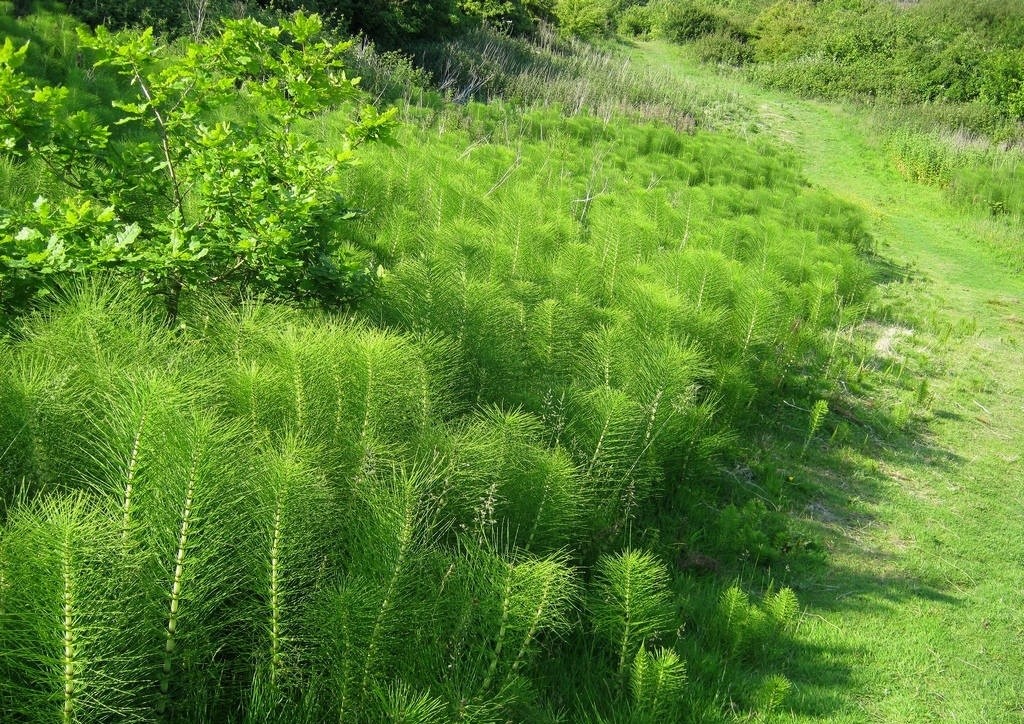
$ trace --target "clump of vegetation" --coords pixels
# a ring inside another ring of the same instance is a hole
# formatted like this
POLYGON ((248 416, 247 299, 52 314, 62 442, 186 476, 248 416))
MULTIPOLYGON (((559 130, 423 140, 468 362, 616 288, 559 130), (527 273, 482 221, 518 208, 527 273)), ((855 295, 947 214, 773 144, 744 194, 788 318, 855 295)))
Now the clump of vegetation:
POLYGON ((141 285, 164 298, 169 318, 175 318, 184 288, 228 284, 239 291, 337 305, 359 296, 369 279, 364 262, 341 244, 339 222, 352 215, 334 189, 359 144, 386 134, 391 117, 365 102, 341 62, 346 45, 321 40, 319 18, 299 14, 271 28, 252 20, 228 21, 222 33, 179 54, 156 42, 151 31, 111 34, 102 28, 80 36, 81 53, 92 53, 98 70, 109 70, 120 84, 109 120, 77 104, 71 89, 63 86, 39 86, 19 71, 30 46, 15 47, 9 37, 0 49, 0 93, 5 99, 5 112, 0 122, 0 141, 9 159, 21 159, 67 191, 61 197, 12 199, 0 222, 0 306, 19 306, 69 276, 103 269, 133 273, 141 285), (342 105, 358 104, 353 121, 332 148, 316 147, 301 128, 305 118, 342 105))
POLYGON ((730 34, 742 38, 742 31, 730 22, 726 17, 710 8, 691 2, 678 1, 657 3, 654 10, 657 16, 657 28, 663 37, 673 42, 682 43, 717 34, 730 34))
POLYGON ((557 0, 555 7, 555 13, 560 29, 565 35, 583 38, 592 38, 605 35, 611 30, 611 15, 612 3, 607 0, 557 0))
POLYGON ((995 133, 1014 133, 1013 124, 1024 119, 1020 99, 1023 77, 1020 50, 1024 21, 1018 6, 991 0, 952 3, 942 0, 900 5, 859 0, 819 4, 796 0, 787 0, 758 7, 751 3, 751 28, 758 64, 754 76, 768 84, 831 97, 853 93, 910 102, 926 101, 953 104, 983 103, 990 109, 987 127, 975 129, 995 133))
MULTIPOLYGON (((621 77, 607 95, 649 120, 639 124, 586 97, 568 111, 523 103, 429 103, 405 108, 405 126, 367 105, 343 62, 355 49, 323 39, 319 20, 301 14, 275 25, 233 20, 206 41, 182 41, 169 53, 147 32, 83 34, 81 50, 97 83, 88 94, 28 79, 32 48, 4 45, 5 174, 41 181, 4 191, 3 282, 11 300, 0 355, 0 707, 18 717, 312 721, 724 718, 726 705, 752 718, 780 708, 788 685, 781 672, 746 674, 757 652, 784 646, 800 607, 787 588, 754 604, 741 587, 719 606, 719 584, 701 587, 678 561, 682 544, 722 556, 730 573, 784 560, 787 532, 764 506, 726 483, 718 464, 738 456, 759 409, 772 410, 782 394, 817 395, 835 350, 836 329, 869 293, 871 238, 858 211, 803 181, 792 154, 650 120, 645 89, 621 77), (317 275, 322 254, 374 269, 372 286, 317 275), (698 611, 687 607, 710 590, 713 601, 698 611), (389 133, 393 144, 363 144, 389 133)), ((392 56, 374 84, 400 73, 413 85, 424 79, 392 56)))

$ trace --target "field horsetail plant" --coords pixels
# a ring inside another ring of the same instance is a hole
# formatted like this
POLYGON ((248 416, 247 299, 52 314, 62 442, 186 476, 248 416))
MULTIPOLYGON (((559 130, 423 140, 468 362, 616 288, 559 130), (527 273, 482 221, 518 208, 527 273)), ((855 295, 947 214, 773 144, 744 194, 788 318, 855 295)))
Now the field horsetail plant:
MULTIPOLYGON (((62 88, 37 86, 35 46, 5 45, 0 61, 0 159, 19 173, 39 175, 48 201, 11 186, 0 200, 0 507, 0 721, 287 722, 726 721, 784 707, 788 683, 778 671, 747 673, 758 650, 784 646, 801 609, 788 587, 755 598, 712 575, 715 566, 763 566, 717 550, 703 580, 693 565, 731 519, 756 538, 769 515, 722 472, 742 457, 757 416, 795 390, 817 400, 840 326, 863 302, 872 274, 858 255, 871 245, 856 211, 803 181, 793 156, 765 145, 662 125, 503 103, 454 105, 426 92, 401 126, 366 102, 319 18, 299 15, 271 27, 249 20, 225 21, 221 35, 166 45, 150 32, 66 34, 81 59, 62 88), (85 115, 29 115, 40 104, 85 115)), ((827 415, 816 407, 806 437, 809 444, 827 415)))

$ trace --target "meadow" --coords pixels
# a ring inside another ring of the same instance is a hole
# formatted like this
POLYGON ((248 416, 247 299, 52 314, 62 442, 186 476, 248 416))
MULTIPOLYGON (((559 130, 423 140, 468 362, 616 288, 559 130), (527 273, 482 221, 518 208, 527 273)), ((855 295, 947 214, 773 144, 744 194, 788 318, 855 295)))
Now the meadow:
MULTIPOLYGON (((907 324, 935 332, 934 346, 973 339, 978 321, 915 316, 890 291, 915 276, 879 254, 878 221, 847 188, 828 189, 819 154, 781 140, 749 89, 687 71, 681 56, 668 74, 653 65, 678 51, 662 45, 597 49, 546 30, 528 40, 480 28, 457 40, 415 41, 422 68, 365 40, 343 43, 313 15, 229 21, 195 39, 88 30, 58 11, 2 19, 9 40, 0 51, 0 719, 15 721, 609 721, 762 721, 847 715, 863 680, 834 674, 851 657, 814 622, 832 618, 827 583, 838 565, 854 568, 819 509, 864 521, 876 513, 872 476, 894 450, 928 449, 937 371, 926 351, 908 360, 878 352, 870 331, 907 324)), ((943 183, 965 173, 958 161, 934 176, 943 183)), ((860 570, 852 578, 870 592, 882 585, 860 570)))

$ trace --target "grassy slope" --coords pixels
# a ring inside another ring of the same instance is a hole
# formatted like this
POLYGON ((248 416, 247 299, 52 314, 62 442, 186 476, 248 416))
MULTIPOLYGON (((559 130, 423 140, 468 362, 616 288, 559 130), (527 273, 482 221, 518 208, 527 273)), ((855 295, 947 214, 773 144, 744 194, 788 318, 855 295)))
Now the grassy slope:
POLYGON ((814 656, 794 657, 787 672, 794 680, 791 721, 936 721, 1003 722, 1024 721, 1024 602, 1018 574, 1024 555, 1020 453, 1024 448, 1024 368, 1024 279, 1006 266, 1002 248, 1014 238, 984 218, 952 210, 939 191, 903 181, 864 135, 859 119, 843 108, 771 93, 697 67, 661 46, 646 46, 643 54, 666 73, 693 75, 747 99, 762 126, 800 153, 811 181, 867 210, 883 257, 900 272, 883 290, 880 306, 891 321, 914 332, 896 338, 895 355, 906 358, 904 366, 931 375, 927 429, 920 437, 886 441, 871 457, 855 459, 855 476, 831 481, 808 500, 806 512, 831 530, 832 567, 826 572, 797 573, 792 580, 807 611, 801 632, 814 656))
MULTIPOLYGON (((791 467, 804 488, 795 508, 810 526, 829 531, 830 566, 775 572, 782 583, 796 586, 807 610, 797 646, 778 652, 778 668, 796 684, 787 702, 791 721, 895 721, 1016 721, 1022 715, 1019 592, 1014 565, 1021 557, 1014 456, 1020 448, 1021 382, 1015 335, 1020 334, 1022 284, 998 261, 1006 236, 986 222, 951 212, 938 192, 907 185, 885 167, 881 154, 857 130, 857 120, 837 109, 770 94, 686 65, 663 48, 651 47, 652 56, 683 84, 721 90, 728 99, 749 99, 751 116, 736 114, 735 129, 749 133, 753 116, 760 128, 797 150, 812 181, 865 208, 874 221, 874 231, 895 274, 874 316, 878 324, 861 326, 856 334, 868 353, 882 407, 907 390, 901 377, 935 378, 917 417, 931 423, 926 434, 872 437, 868 446, 848 447, 834 434, 829 445, 811 447, 807 460, 794 452, 793 439, 780 434, 779 466, 791 467), (899 326, 914 329, 912 337, 895 336, 892 356, 872 352, 879 337, 899 326)), ((734 711, 731 688, 723 684, 717 700, 725 712, 734 711)), ((499 209, 509 211, 510 183, 494 197, 499 209)), ((511 160, 495 153, 492 177, 500 177, 511 160)), ((701 684, 695 651, 686 651, 695 686, 701 684)), ((684 645, 702 646, 699 624, 684 645)), ((837 429, 834 415, 820 438, 837 429)), ((849 382, 862 396, 872 387, 849 382)), ((741 169, 743 158, 733 155, 733 164, 741 169)), ((845 387, 844 368, 836 384, 845 387)))
MULTIPOLYGON (((386 210, 381 223, 363 219, 387 266, 378 295, 363 307, 363 318, 406 327, 417 339, 340 323, 328 330, 299 315, 276 319, 274 309, 225 315, 225 338, 201 301, 187 313, 186 334, 175 336, 101 302, 77 304, 0 360, 15 384, 0 379, 1 460, 14 472, 3 482, 102 488, 121 514, 84 516, 53 506, 25 513, 2 542, 29 541, 33 554, 6 547, 2 561, 19 560, 16 583, 62 567, 36 561, 60 518, 74 532, 95 521, 104 545, 128 534, 132 509, 157 524, 140 526, 146 581, 128 570, 100 600, 95 649, 118 652, 126 666, 94 700, 118 713, 171 706, 182 719, 275 707, 277 692, 261 692, 268 659, 273 680, 283 640, 296 641, 295 676, 277 719, 323 718, 343 704, 361 721, 383 710, 369 684, 399 682, 443 698, 459 713, 504 681, 498 658, 519 669, 542 626, 540 604, 515 604, 531 615, 526 645, 506 643, 513 571, 536 570, 508 541, 528 526, 513 519, 518 494, 539 522, 525 544, 569 549, 568 538, 546 543, 549 517, 568 510, 562 530, 580 543, 577 567, 621 546, 657 546, 669 566, 715 568, 682 557, 679 543, 700 552, 761 522, 757 508, 722 507, 704 472, 737 417, 745 418, 756 392, 774 399, 776 385, 819 360, 831 311, 815 307, 835 287, 856 298, 867 279, 853 255, 860 219, 801 183, 790 159, 714 134, 685 135, 585 116, 567 119, 551 109, 523 114, 497 105, 442 108, 429 126, 405 129, 405 149, 363 149, 366 201, 386 210), (307 474, 338 483, 327 496, 351 513, 357 486, 373 510, 407 509, 429 485, 391 476, 377 485, 360 482, 406 465, 428 465, 437 500, 472 511, 442 544, 431 515, 413 526, 404 516, 355 514, 322 514, 348 526, 352 543, 297 518, 293 594, 300 611, 331 609, 328 626, 315 614, 291 618, 278 597, 279 511, 291 506, 293 482, 307 474), (538 412, 509 414, 542 445, 561 445, 550 467, 508 448, 510 426, 493 411, 460 418, 489 402, 538 412), (270 470, 236 495, 221 494, 230 473, 193 478, 162 462, 187 458, 270 470), (203 438, 187 413, 195 405, 202 425, 236 427, 253 443, 245 454, 189 445, 203 438), (265 537, 221 579, 223 551, 236 537, 224 520, 260 520, 252 534, 265 537), (637 502, 671 465, 674 485, 651 506, 666 524, 632 528, 637 502), (121 592, 143 607, 148 635, 139 644, 117 637, 121 592), (456 559, 468 580, 461 612, 437 597, 456 591, 447 581, 456 559), (329 573, 303 540, 336 543, 340 564, 329 573), (537 481, 552 491, 564 468, 570 496, 535 506, 537 481), (441 621, 456 632, 442 644, 425 644, 409 630, 433 635, 441 621), (479 531, 479 543, 503 552, 481 558, 464 538, 479 531), (250 636, 220 624, 235 617, 255 622, 250 636), (330 457, 304 462, 304 437, 330 457), (88 420, 82 436, 59 434, 69 420, 88 420), (56 410, 39 446, 22 421, 45 427, 56 410), (496 613, 486 635, 475 622, 485 609, 496 613), (447 652, 457 650, 468 671, 452 670, 447 652), (698 339, 709 355, 693 361, 689 341, 698 339), (164 355, 189 358, 182 377, 164 355), (198 667, 218 652, 225 652, 222 668, 198 667), (583 497, 594 501, 594 515, 576 512, 583 497), (165 414, 175 423, 147 426, 146 418, 165 414), (166 430, 149 448, 145 428, 166 430), (443 457, 457 472, 433 474, 443 457), (496 591, 493 607, 473 586, 496 591), (665 464, 648 462, 663 448, 665 464)), ((672 584, 682 595, 663 642, 681 634, 693 686, 666 720, 720 720, 720 701, 747 718, 766 710, 759 671, 748 688, 733 685, 791 616, 718 615, 720 583, 688 582, 679 574, 672 584)), ((619 671, 631 657, 629 640, 605 656, 582 603, 566 645, 548 638, 541 685, 484 704, 520 721, 632 716, 619 671)), ((65 707, 74 705, 67 667, 23 666, 21 637, 67 658, 66 643, 5 618, 0 635, 0 712, 48 706, 63 693, 65 707)), ((19 620, 43 619, 57 596, 27 587, 7 610, 29 611, 19 620)), ((333 117, 310 125, 331 144, 333 117)), ((60 551, 69 571, 75 558, 70 542, 60 551)), ((547 587, 528 587, 546 599, 547 587)))

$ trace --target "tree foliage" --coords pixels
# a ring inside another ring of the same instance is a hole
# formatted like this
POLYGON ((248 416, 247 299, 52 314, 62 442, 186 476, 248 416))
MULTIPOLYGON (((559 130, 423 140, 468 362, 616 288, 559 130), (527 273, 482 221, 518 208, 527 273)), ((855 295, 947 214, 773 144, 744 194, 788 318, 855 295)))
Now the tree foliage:
POLYGON ((555 7, 555 12, 561 31, 566 35, 571 35, 586 38, 590 38, 606 34, 610 29, 610 19, 611 3, 607 0, 557 0, 555 7))
POLYGON ((23 208, 0 210, 0 305, 15 306, 71 274, 102 269, 133 273, 144 288, 162 296, 173 319, 183 290, 198 285, 219 285, 284 299, 335 305, 351 301, 371 279, 359 260, 344 249, 340 223, 353 215, 336 190, 344 168, 353 162, 359 144, 387 136, 394 112, 381 112, 364 101, 356 79, 347 76, 342 57, 349 44, 323 38, 320 17, 298 13, 272 27, 250 19, 226 22, 217 36, 177 51, 156 41, 152 30, 81 33, 81 46, 94 55, 96 73, 111 72, 121 83, 122 95, 113 101, 113 117, 110 121, 89 110, 76 110, 67 86, 37 86, 18 70, 28 47, 15 48, 9 39, 0 50, 0 147, 7 156, 39 158, 68 193, 61 198, 40 198, 23 208), (304 119, 344 105, 352 110, 352 119, 339 144, 318 149, 303 131, 304 119))
MULTIPOLYGON (((327 19, 333 26, 364 34, 386 47, 396 47, 408 41, 448 37, 459 29, 485 22, 516 33, 526 33, 533 29, 537 20, 552 20, 555 0, 425 0, 414 2, 402 0, 256 0, 244 8, 246 13, 258 17, 300 11, 316 13, 327 19)), ((200 21, 236 17, 240 9, 228 0, 187 0, 183 2, 163 0, 70 0, 67 7, 70 12, 93 27, 101 24, 121 28, 146 23, 173 34, 199 35, 213 24, 200 21)))

